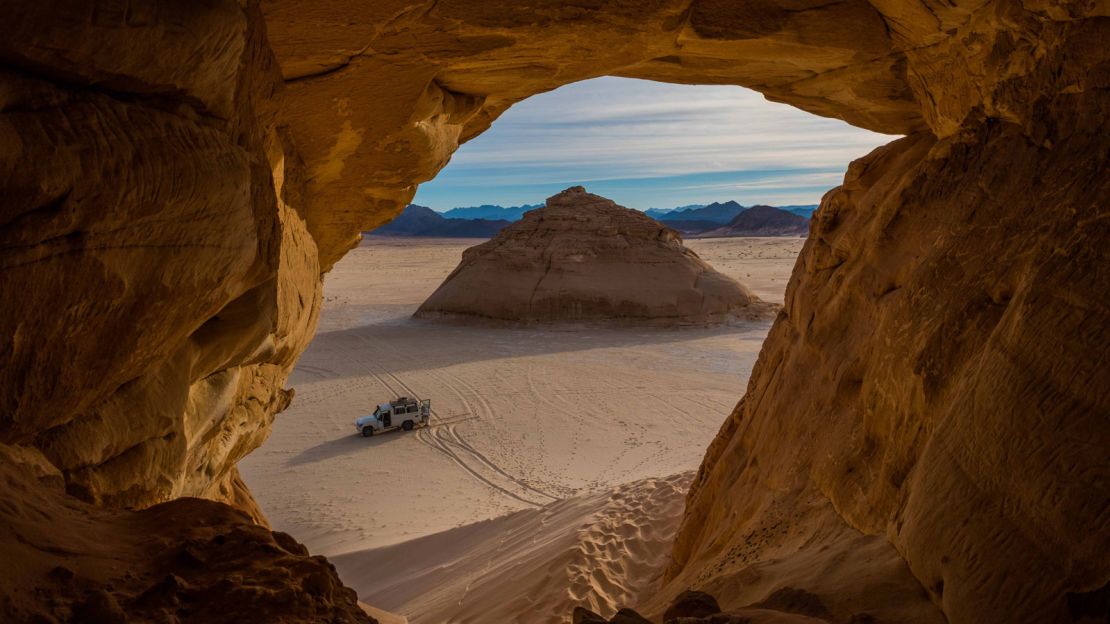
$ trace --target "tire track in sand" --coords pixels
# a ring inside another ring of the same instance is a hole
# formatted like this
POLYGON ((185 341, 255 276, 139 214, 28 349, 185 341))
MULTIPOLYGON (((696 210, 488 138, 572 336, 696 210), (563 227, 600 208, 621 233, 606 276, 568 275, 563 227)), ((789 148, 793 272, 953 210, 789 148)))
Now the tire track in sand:
MULTIPOLYGON (((417 440, 444 455, 477 480, 508 497, 531 506, 540 507, 559 498, 532 486, 525 481, 507 472, 468 442, 458 431, 454 423, 420 428, 416 436, 417 440)), ((370 366, 366 366, 368 372, 393 393, 401 395, 395 388, 402 388, 411 398, 420 396, 411 387, 390 371, 379 368, 381 374, 374 372, 370 366)), ((430 371, 424 371, 452 390, 463 402, 465 406, 481 419, 482 415, 453 384, 430 371)), ((456 382, 471 392, 483 411, 492 412, 492 406, 472 385, 456 377, 456 382)), ((363 343, 382 342, 358 334, 363 343)), ((442 420, 433 408, 432 415, 436 420, 442 420)))

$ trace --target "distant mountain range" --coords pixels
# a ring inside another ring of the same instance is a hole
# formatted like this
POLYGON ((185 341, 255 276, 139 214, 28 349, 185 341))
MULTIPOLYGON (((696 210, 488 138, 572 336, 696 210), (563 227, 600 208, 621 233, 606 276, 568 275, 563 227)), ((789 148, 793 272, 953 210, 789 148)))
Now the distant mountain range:
POLYGON ((510 220, 468 219, 449 219, 427 207, 411 204, 395 219, 373 231, 374 235, 397 236, 451 237, 466 237, 487 238, 495 235, 510 224, 510 220))
POLYGON ((701 208, 705 206, 704 204, 693 204, 672 208, 649 208, 644 211, 647 215, 659 221, 661 216, 675 212, 701 208))
POLYGON ((757 205, 746 209, 739 213, 724 226, 697 233, 699 237, 748 237, 771 236, 805 236, 809 230, 809 219, 784 209, 763 205, 757 205))
POLYGON ((778 208, 809 219, 819 206, 820 205, 814 204, 812 205, 795 205, 779 206, 778 208))
MULTIPOLYGON (((707 229, 706 223, 722 225, 727 224, 747 209, 736 201, 731 200, 724 202, 716 202, 706 205, 693 205, 680 207, 672 209, 648 209, 645 213, 654 218, 667 224, 672 227, 681 231, 694 231, 698 229, 707 229)), ((791 205, 777 208, 808 219, 818 206, 814 205, 791 205)))
MULTIPOLYGON (((808 230, 808 220, 818 205, 794 205, 779 207, 759 205, 747 208, 732 200, 705 205, 697 204, 667 209, 650 208, 644 213, 684 234, 698 237, 715 236, 789 236, 804 235, 808 230)), ((526 211, 542 207, 542 205, 527 205, 508 207, 489 205, 455 208, 441 214, 427 207, 411 204, 391 222, 373 231, 374 235, 397 236, 451 237, 489 238, 512 222, 519 220, 526 211)))
POLYGON ((668 220, 656 219, 667 226, 684 234, 696 234, 705 231, 721 227, 721 223, 713 221, 701 220, 668 220))
POLYGON ((484 205, 472 207, 457 207, 444 212, 443 216, 448 219, 475 219, 498 220, 516 221, 522 218, 524 212, 544 206, 542 203, 535 205, 526 205, 510 207, 504 207, 497 205, 484 205))
POLYGON ((744 210, 744 207, 735 201, 730 200, 726 202, 716 202, 700 207, 675 210, 659 217, 658 220, 665 222, 678 221, 706 221, 721 224, 726 224, 737 215, 744 210))

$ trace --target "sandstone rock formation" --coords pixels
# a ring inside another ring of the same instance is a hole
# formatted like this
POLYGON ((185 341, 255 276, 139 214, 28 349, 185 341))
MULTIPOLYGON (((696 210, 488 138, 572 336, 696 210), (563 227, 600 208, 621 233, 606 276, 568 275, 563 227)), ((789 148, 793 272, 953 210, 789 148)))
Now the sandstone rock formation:
MULTIPOLYGON (((44 561, 60 550, 13 530, 23 512, 78 540, 66 553, 134 535, 186 535, 195 518, 147 507, 188 495, 223 501, 260 516, 235 470, 236 461, 265 440, 271 419, 292 397, 283 380, 313 332, 320 303, 320 276, 367 230, 398 213, 459 145, 484 130, 515 101, 569 82, 604 75, 753 87, 772 99, 881 132, 909 135, 854 163, 843 186, 826 196, 746 396, 708 451, 660 602, 692 585, 714 588, 725 609, 761 601, 786 586, 817 595, 832 613, 874 600, 863 552, 901 566, 950 622, 1079 621, 1105 602, 1110 534, 1106 526, 1110 373, 1102 361, 1110 346, 1110 233, 1106 214, 1110 13, 1104 3, 1055 0, 766 0, 532 1, 467 0, 124 2, 4 1, 0 35, 0 440, 67 488, 48 495, 71 513, 38 514, 44 481, 4 480, 6 561, 44 561)), ((22 614, 70 607, 41 564, 5 578, 0 609, 22 614)), ((275 555, 267 533, 258 533, 225 561, 224 575, 239 578, 275 555)), ((293 605, 295 575, 269 586, 290 620, 314 618, 293 605)), ((111 615, 142 606, 99 594, 88 607, 111 615)), ((119 567, 144 565, 151 552, 140 547, 110 552, 119 567)), ((244 516, 209 505, 201 513, 252 532, 244 516)), ((154 566, 184 579, 187 560, 154 566)))
MULTIPOLYGON (((1011 125, 991 120, 947 140, 919 134, 894 142, 853 163, 842 186, 826 195, 787 292, 784 312, 769 335, 745 396, 710 448, 692 491, 670 574, 675 587, 692 582, 717 595, 729 578, 769 555, 803 558, 815 554, 803 535, 826 531, 820 548, 838 550, 835 526, 842 524, 889 541, 951 621, 1073 621, 1072 601, 1103 588, 1108 579, 1106 507, 1110 400, 1110 375, 1090 350, 1110 347, 1108 273, 1092 268, 1110 261, 1105 201, 1110 179, 1095 172, 1110 165, 1106 152, 1074 162, 1066 154, 1095 154, 1106 141, 1095 116, 1107 113, 1091 102, 1057 118, 1059 134, 1049 151, 1011 125), (1045 211, 1028 196, 1049 196, 1060 212, 1045 211), (783 438, 804 444, 805 452, 783 453, 783 438), (965 178, 965 171, 989 172, 987 181, 965 178)), ((728 606, 759 600, 765 587, 729 592, 728 606)), ((803 588, 831 603, 839 591, 822 580, 803 588)))
MULTIPOLYGON (((851 624, 886 621, 865 613, 854 614, 847 619, 833 615, 817 596, 804 591, 791 588, 783 588, 770 596, 767 600, 742 608, 723 611, 714 597, 704 592, 696 591, 687 591, 678 595, 659 621, 663 624, 830 624, 844 622, 851 624)), ((607 619, 583 607, 576 607, 572 613, 572 624, 653 624, 651 620, 628 608, 621 609, 613 618, 607 619)))
POLYGON ((743 317, 752 318, 773 315, 774 306, 762 302, 737 281, 718 272, 683 245, 679 234, 640 212, 619 206, 610 200, 586 192, 583 187, 572 187, 548 199, 545 207, 531 211, 489 241, 466 250, 459 265, 417 311, 417 318, 460 318, 529 323, 596 321, 674 325, 717 323, 743 317))
POLYGON ((63 478, 44 456, 24 448, 0 445, 0 478, 5 496, 0 511, 0 609, 4 622, 73 622, 77 623, 174 622, 205 624, 212 622, 299 622, 376 623, 358 607, 354 590, 344 587, 324 557, 313 557, 290 536, 251 523, 245 514, 220 503, 194 498, 181 498, 134 513, 90 505, 65 494, 63 478))
POLYGON ((300 169, 288 135, 277 125, 279 78, 258 6, 236 2, 116 4, 52 1, 3 3, 0 42, 0 301, 0 442, 37 455, 65 490, 36 491, 32 482, 3 479, 6 514, 0 524, 7 575, 0 589, 0 620, 19 621, 44 612, 63 621, 117 621, 114 604, 137 619, 156 612, 137 602, 142 585, 173 574, 187 583, 154 603, 188 621, 214 621, 184 603, 186 595, 232 614, 242 608, 304 622, 320 617, 364 621, 352 598, 338 596, 325 608, 297 606, 307 574, 325 594, 342 588, 331 567, 273 543, 282 540, 250 522, 265 522, 240 478, 235 463, 265 440, 273 417, 293 396, 282 384, 311 337, 320 302, 318 250, 298 206, 300 169), (71 612, 69 603, 85 595, 48 577, 51 561, 109 593, 93 601, 109 614, 99 619, 71 612), (190 570, 190 562, 160 553, 191 541, 213 556, 212 570, 190 570), (248 514, 192 499, 131 513, 181 497, 202 497, 231 504, 248 514), (208 541, 234 531, 233 548, 215 548, 208 541))

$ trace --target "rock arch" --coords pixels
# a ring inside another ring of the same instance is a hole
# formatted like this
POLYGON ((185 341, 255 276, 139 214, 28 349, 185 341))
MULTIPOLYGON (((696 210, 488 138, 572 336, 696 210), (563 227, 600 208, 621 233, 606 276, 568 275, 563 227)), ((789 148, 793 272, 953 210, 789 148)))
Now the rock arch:
MULTIPOLYGON (((8 551, 44 575, 52 535, 25 528, 30 508, 76 535, 64 549, 91 560, 107 557, 82 535, 112 536, 136 526, 181 547, 180 531, 149 523, 168 506, 132 512, 161 502, 211 526, 240 526, 245 519, 220 506, 175 498, 193 496, 227 502, 261 520, 234 464, 264 439, 273 416, 291 399, 282 382, 312 334, 320 303, 320 276, 367 230, 400 210, 420 183, 435 175, 459 143, 482 132, 513 102, 569 82, 604 75, 752 87, 772 99, 878 131, 908 135, 853 163, 842 186, 827 194, 747 393, 707 453, 676 546, 670 584, 727 588, 738 605, 752 596, 732 583, 738 570, 867 534, 889 543, 951 621, 1071 621, 1107 581, 1108 373, 1100 363, 1110 344, 1106 114, 1108 11, 1100 3, 1000 0, 948 3, 883 0, 599 0, 506 2, 473 0, 122 2, 6 2, 0 40, 0 295, 0 433, 13 508, 4 511, 8 551), (755 535, 789 529, 748 549, 755 535)), ((243 528, 238 544, 277 545, 292 573, 266 582, 291 588, 304 553, 280 537, 243 528)), ((346 612, 352 598, 331 580, 298 595, 313 609, 346 612)), ((121 591, 73 608, 141 608, 121 591)), ((194 575, 179 582, 204 595, 207 579, 194 575)), ((128 582, 89 574, 90 582, 128 588, 128 582)), ((3 584, 31 591, 35 575, 3 584)), ((185 566, 177 560, 152 564, 151 572, 185 566)), ((34 600, 8 608, 46 609, 34 600)), ((40 581, 58 589, 68 576, 40 581)))

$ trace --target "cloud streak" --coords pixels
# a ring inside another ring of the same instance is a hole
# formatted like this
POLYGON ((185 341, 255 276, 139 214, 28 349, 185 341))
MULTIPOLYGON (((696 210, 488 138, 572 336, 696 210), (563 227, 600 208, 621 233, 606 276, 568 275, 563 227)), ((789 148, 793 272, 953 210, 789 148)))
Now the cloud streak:
POLYGON ((442 211, 460 205, 536 203, 567 186, 580 184, 630 207, 647 208, 736 199, 742 203, 816 203, 824 192, 839 183, 848 162, 893 139, 765 100, 759 94, 739 87, 674 85, 619 78, 603 78, 570 85, 526 100, 506 112, 487 132, 462 147, 436 179, 419 187, 416 201, 442 211))

